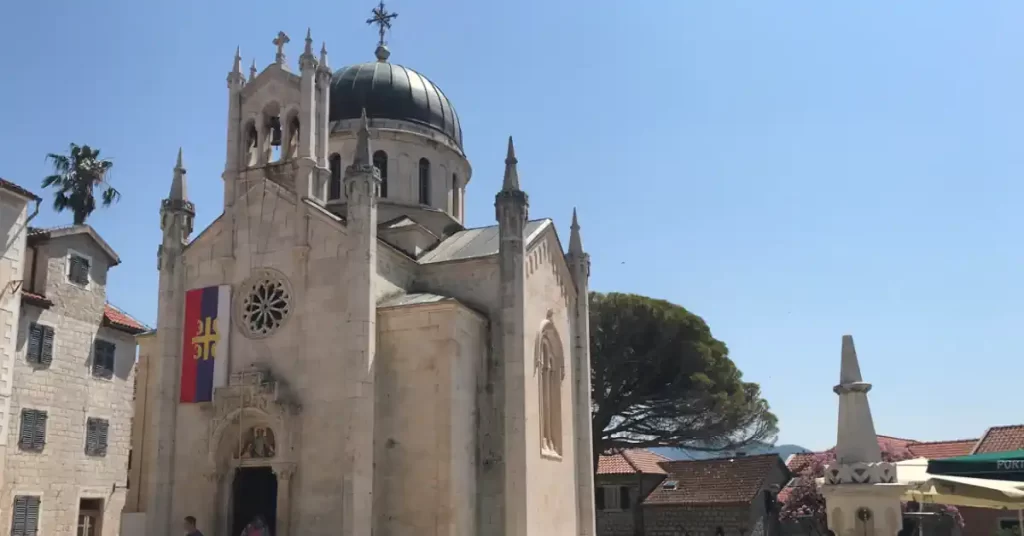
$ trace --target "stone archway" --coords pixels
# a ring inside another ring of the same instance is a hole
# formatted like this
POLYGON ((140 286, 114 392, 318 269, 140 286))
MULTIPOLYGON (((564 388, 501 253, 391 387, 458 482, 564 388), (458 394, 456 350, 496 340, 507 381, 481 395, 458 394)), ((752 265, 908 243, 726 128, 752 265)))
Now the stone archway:
POLYGON ((236 475, 243 470, 270 468, 276 480, 275 536, 289 536, 291 517, 290 491, 292 478, 297 468, 295 454, 298 435, 298 414, 301 408, 280 392, 277 382, 264 370, 232 374, 227 386, 216 389, 214 397, 214 414, 210 422, 207 479, 215 496, 215 525, 219 534, 230 534, 233 528, 235 495, 234 488, 236 475))

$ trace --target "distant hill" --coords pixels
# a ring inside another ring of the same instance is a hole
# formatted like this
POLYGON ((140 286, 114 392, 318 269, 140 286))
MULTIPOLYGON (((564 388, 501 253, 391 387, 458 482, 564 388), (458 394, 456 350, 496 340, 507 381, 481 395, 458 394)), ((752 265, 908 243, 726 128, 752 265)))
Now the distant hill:
MULTIPOLYGON (((653 448, 651 450, 672 460, 695 460, 736 456, 738 451, 705 452, 679 448, 653 448)), ((776 453, 785 461, 790 455, 798 453, 807 453, 812 451, 801 446, 789 444, 778 445, 754 444, 740 450, 747 455, 756 455, 776 453)))

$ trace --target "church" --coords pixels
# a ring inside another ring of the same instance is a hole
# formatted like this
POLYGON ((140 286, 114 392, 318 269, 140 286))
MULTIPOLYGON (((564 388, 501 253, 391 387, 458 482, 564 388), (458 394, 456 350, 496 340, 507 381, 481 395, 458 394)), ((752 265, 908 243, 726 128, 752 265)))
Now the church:
MULTIPOLYGON (((439 87, 419 72, 392 62, 384 37, 393 17, 381 3, 372 13, 380 35, 373 60, 331 70, 325 45, 316 52, 308 31, 295 69, 285 57, 289 36, 279 32, 275 62, 245 76, 238 51, 227 79, 228 114, 222 214, 193 236, 195 206, 188 196, 185 161, 179 150, 169 194, 160 207, 159 292, 157 331, 141 337, 134 437, 132 483, 138 490, 138 528, 150 536, 178 534, 184 517, 193 515, 206 535, 233 536, 260 516, 276 536, 369 535, 592 536, 594 531, 588 307, 589 258, 583 247, 575 212, 566 251, 551 219, 530 219, 511 137, 500 188, 495 195, 495 226, 467 229, 465 196, 472 174, 456 109, 439 87)), ((483 166, 497 180, 499 164, 483 166)))

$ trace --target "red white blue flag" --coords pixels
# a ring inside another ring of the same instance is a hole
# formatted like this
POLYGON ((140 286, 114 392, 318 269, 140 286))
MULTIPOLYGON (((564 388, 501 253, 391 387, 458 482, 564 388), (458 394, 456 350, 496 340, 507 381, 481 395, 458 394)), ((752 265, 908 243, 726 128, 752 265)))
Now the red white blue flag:
POLYGON ((185 299, 183 333, 183 347, 180 403, 212 402, 214 389, 225 385, 227 378, 230 320, 230 285, 220 285, 186 291, 185 299))

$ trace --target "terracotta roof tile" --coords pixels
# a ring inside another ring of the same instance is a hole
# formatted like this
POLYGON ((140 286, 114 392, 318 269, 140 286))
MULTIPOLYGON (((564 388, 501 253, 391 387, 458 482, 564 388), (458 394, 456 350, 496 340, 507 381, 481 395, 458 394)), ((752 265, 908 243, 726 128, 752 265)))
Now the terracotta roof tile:
POLYGON ((26 302, 43 308, 47 308, 53 305, 52 301, 47 298, 43 295, 27 291, 22 289, 21 293, 23 302, 26 302))
POLYGON ((667 473, 665 480, 644 500, 644 504, 664 505, 671 504, 705 505, 726 504, 748 504, 754 499, 772 470, 782 464, 781 459, 775 454, 702 460, 661 462, 661 465, 667 473), (675 489, 667 489, 666 485, 672 486, 675 481, 675 489))
POLYGON ((913 456, 933 459, 960 456, 969 454, 977 443, 979 439, 963 439, 961 440, 925 442, 918 442, 910 444, 908 448, 913 456))
POLYGON ((108 303, 105 308, 104 313, 104 322, 110 327, 124 331, 134 335, 148 331, 150 328, 118 308, 108 303))
POLYGON ((40 199, 37 195, 26 189, 12 182, 2 178, 0 178, 0 189, 6 189, 24 197, 26 197, 35 201, 39 201, 40 199))
POLYGON ((613 454, 599 456, 597 475, 624 474, 665 474, 665 470, 658 463, 667 461, 670 459, 646 449, 627 449, 613 454))
POLYGON ((973 452, 976 453, 984 453, 1001 452, 1024 449, 1024 425, 1012 425, 1008 426, 998 426, 989 428, 978 443, 973 452))

